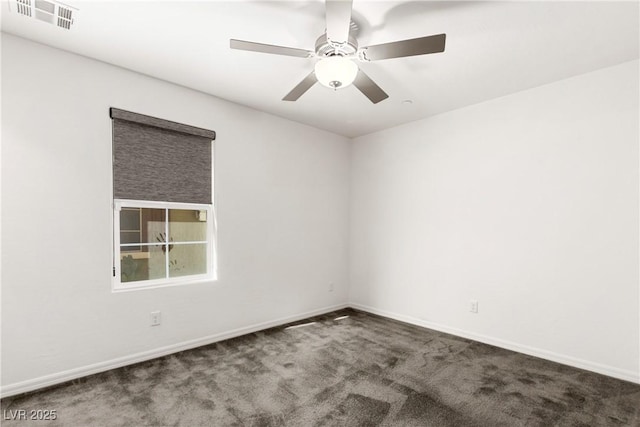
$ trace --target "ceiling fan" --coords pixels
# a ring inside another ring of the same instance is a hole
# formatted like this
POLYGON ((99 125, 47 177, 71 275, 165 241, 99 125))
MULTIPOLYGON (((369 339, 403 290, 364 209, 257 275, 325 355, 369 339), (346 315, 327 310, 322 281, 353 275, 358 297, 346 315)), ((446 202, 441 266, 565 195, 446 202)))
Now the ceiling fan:
POLYGON ((446 33, 386 43, 359 48, 356 38, 350 35, 351 22, 352 0, 326 0, 325 8, 326 20, 326 32, 317 39, 314 51, 234 39, 230 39, 230 47, 234 49, 306 58, 315 57, 321 58, 316 62, 314 69, 283 98, 284 101, 295 101, 317 82, 332 89, 344 88, 352 84, 366 96, 374 104, 388 98, 387 94, 357 66, 353 59, 367 62, 395 58, 443 52, 445 48, 446 33))

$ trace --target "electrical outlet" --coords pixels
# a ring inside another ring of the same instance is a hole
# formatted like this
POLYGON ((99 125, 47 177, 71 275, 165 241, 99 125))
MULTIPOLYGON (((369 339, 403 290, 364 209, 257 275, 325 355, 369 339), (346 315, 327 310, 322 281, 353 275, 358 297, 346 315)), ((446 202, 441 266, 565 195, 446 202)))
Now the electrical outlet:
POLYGON ((161 312, 159 311, 155 311, 150 313, 151 321, 151 326, 157 326, 161 324, 161 312))
POLYGON ((476 300, 471 300, 470 303, 470 312, 477 314, 478 312, 478 301, 476 300))
POLYGON ((335 283, 331 282, 329 284, 329 292, 333 292, 334 290, 334 284, 335 283))

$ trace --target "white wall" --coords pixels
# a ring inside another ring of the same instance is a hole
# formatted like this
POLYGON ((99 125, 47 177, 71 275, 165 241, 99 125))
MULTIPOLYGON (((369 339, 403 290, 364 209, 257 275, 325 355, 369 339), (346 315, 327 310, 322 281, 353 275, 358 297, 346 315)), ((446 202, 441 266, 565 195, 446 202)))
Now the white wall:
POLYGON ((2 386, 6 395, 121 364, 242 332, 344 304, 347 300, 348 256, 348 184, 349 139, 305 126, 112 66, 2 34, 2 386), (218 221, 219 278, 218 282, 123 293, 111 293, 112 233, 111 122, 107 111, 111 106, 214 130, 219 134, 215 146, 215 184, 218 221), (160 327, 149 327, 149 312, 160 309, 163 323, 160 327), (329 293, 329 283, 334 282, 335 290, 329 293))
POLYGON ((640 338, 638 225, 639 221, 638 128, 638 60, 558 82, 355 139, 352 148, 351 181, 351 259, 350 300, 353 305, 387 315, 639 382, 640 338), (469 312, 469 301, 479 300, 479 314, 469 312))

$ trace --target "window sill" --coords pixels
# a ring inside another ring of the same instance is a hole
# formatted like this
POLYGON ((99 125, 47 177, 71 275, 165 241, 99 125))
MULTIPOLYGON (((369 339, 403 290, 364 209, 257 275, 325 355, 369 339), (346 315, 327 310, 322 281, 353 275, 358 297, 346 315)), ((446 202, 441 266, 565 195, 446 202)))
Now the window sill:
POLYGON ((112 293, 116 293, 136 291, 147 290, 171 287, 179 287, 187 285, 209 283, 213 283, 217 281, 217 277, 213 276, 208 276, 204 277, 196 277, 188 279, 165 281, 160 282, 160 283, 134 284, 139 282, 125 282, 130 284, 113 284, 112 289, 112 293))

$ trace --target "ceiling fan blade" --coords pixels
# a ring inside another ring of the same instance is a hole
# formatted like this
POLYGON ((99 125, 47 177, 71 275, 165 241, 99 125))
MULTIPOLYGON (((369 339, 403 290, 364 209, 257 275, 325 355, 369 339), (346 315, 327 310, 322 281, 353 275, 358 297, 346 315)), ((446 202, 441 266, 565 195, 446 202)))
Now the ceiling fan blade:
POLYGON ((318 81, 315 75, 315 71, 313 71, 308 75, 297 85, 282 99, 285 101, 295 101, 314 85, 318 81))
POLYGON ((445 46, 446 34, 439 34, 437 35, 429 36, 393 42, 370 46, 361 49, 361 58, 365 60, 370 61, 427 54, 442 52, 445 50, 445 46))
POLYGON ((302 49, 293 48, 274 45, 258 43, 234 39, 230 39, 230 47, 233 49, 251 51, 264 53, 290 56, 306 58, 312 56, 314 52, 302 49))
POLYGON ((326 31, 327 39, 331 45, 331 43, 339 45, 346 44, 348 40, 351 20, 352 4, 352 0, 327 0, 325 8, 326 14, 326 31))
POLYGON ((384 99, 388 98, 388 94, 387 94, 367 75, 360 69, 353 84, 358 89, 373 103, 376 104, 384 99))

